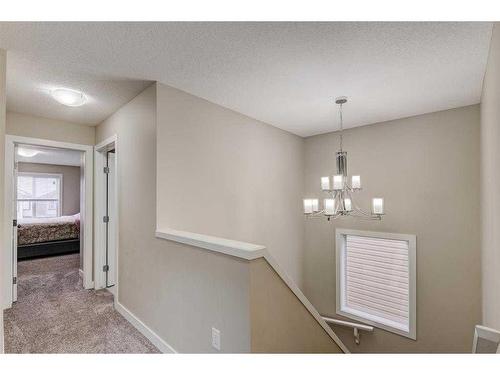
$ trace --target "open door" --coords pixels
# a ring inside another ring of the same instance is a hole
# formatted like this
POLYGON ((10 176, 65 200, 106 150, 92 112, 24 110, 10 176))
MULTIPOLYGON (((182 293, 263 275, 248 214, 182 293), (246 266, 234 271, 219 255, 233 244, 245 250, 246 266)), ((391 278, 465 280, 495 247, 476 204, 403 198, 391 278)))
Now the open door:
POLYGON ((94 285, 95 289, 108 288, 111 293, 115 294, 118 287, 118 271, 117 267, 118 251, 118 196, 117 190, 118 185, 117 172, 117 140, 116 136, 112 136, 94 147, 94 155, 95 185, 96 187, 94 199, 95 207, 94 213, 95 223, 94 251, 95 257, 94 272, 94 285))
POLYGON ((13 253, 12 262, 12 273, 13 277, 12 282, 12 302, 17 302, 17 237, 17 197, 17 191, 18 169, 16 158, 17 152, 17 144, 14 148, 13 182, 12 180, 13 187, 12 214, 12 255, 13 253))
POLYGON ((106 152, 106 166, 107 170, 106 177, 106 236, 106 287, 111 287, 115 285, 116 279, 116 225, 117 221, 116 208, 115 186, 116 182, 115 157, 115 149, 106 152))

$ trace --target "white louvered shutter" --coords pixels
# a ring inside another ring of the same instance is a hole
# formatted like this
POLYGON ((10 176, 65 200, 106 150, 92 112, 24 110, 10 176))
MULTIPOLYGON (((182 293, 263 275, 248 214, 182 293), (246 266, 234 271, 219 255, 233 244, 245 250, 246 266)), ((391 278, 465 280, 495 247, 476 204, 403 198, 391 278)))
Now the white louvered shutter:
POLYGON ((403 331, 408 332, 410 327, 409 314, 410 307, 409 272, 409 241, 352 235, 346 234, 342 265, 343 288, 342 299, 342 310, 366 319, 403 331))

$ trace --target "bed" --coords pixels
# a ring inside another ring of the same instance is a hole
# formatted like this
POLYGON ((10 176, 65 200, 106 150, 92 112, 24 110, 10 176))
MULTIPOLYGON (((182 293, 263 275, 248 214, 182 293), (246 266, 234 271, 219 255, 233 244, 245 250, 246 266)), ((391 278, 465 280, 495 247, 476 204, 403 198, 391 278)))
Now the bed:
POLYGON ((17 228, 18 236, 17 240, 18 246, 18 260, 36 257, 79 252, 80 248, 80 242, 79 238, 80 230, 80 214, 56 217, 54 218, 30 218, 18 219, 17 228))

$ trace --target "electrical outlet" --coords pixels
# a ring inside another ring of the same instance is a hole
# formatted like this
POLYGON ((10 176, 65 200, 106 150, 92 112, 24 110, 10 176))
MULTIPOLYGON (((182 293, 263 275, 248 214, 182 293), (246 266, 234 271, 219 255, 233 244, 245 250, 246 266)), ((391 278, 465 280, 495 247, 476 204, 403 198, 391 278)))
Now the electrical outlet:
POLYGON ((216 350, 220 351, 221 345, 221 338, 220 331, 217 329, 213 327, 212 328, 212 345, 216 350))

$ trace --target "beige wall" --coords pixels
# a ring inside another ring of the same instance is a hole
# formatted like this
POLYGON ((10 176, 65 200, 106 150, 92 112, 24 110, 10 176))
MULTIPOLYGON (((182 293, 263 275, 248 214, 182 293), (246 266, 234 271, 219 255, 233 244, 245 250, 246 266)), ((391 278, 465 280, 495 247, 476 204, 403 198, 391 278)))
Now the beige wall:
POLYGON ((484 78, 481 105, 481 198, 482 248, 482 270, 483 324, 490 327, 500 330, 500 23, 494 25, 486 73, 484 78))
MULTIPOLYGON (((474 326, 481 322, 481 264, 479 239, 479 107, 476 105, 346 130, 344 137, 344 149, 348 151, 350 174, 361 174, 363 191, 358 194, 361 206, 370 207, 370 197, 384 196, 387 214, 381 222, 358 221, 348 218, 329 223, 325 220, 305 220, 306 232, 305 263, 305 294, 322 314, 335 316, 335 263, 334 232, 336 227, 399 233, 415 234, 417 238, 417 342, 379 329, 372 334, 363 334, 360 346, 353 345, 352 330, 335 328, 341 339, 352 351, 371 352, 470 352, 474 326)), ((305 142, 305 195, 323 197, 320 191, 320 177, 334 174, 334 153, 338 147, 338 134, 332 133, 307 138, 305 142)))
POLYGON ((158 149, 157 182, 158 202, 157 211, 159 228, 171 228, 265 245, 280 264, 300 287, 302 282, 303 248, 303 225, 301 212, 303 179, 303 139, 299 137, 173 88, 158 84, 158 149))
POLYGON ((7 112, 7 134, 21 136, 53 140, 56 141, 73 143, 91 145, 95 145, 95 127, 91 126, 81 125, 59 120, 51 119, 13 112, 7 112))
MULTIPOLYGON (((8 260, 2 255, 7 253, 5 250, 4 245, 5 231, 10 230, 11 226, 4 222, 4 168, 5 140, 6 118, 6 75, 7 55, 5 50, 0 49, 0 153, 2 162, 0 162, 0 241, 0 305, 3 306, 3 281, 4 283, 3 266, 4 262, 8 260)), ((0 313, 2 315, 0 318, 0 353, 3 353, 3 317, 2 309, 0 306, 0 313)))
POLYGON ((80 212, 80 167, 60 165, 55 165, 31 163, 19 162, 18 167, 18 172, 52 173, 61 174, 63 175, 63 190, 62 215, 73 215, 80 212))
POLYGON ((220 255, 203 250, 155 238, 156 218, 156 85, 152 85, 138 96, 97 127, 97 142, 101 141, 116 133, 118 137, 117 157, 119 166, 117 173, 119 188, 119 254, 118 258, 119 282, 119 301, 149 327, 180 352, 216 352, 211 346, 211 327, 219 328, 222 336, 222 352, 246 352, 250 351, 249 298, 249 276, 248 263, 232 257, 220 255))
POLYGON ((250 263, 250 300, 251 322, 251 353, 343 353, 339 347, 314 318, 302 303, 293 293, 268 263, 265 259, 261 258, 250 263))

